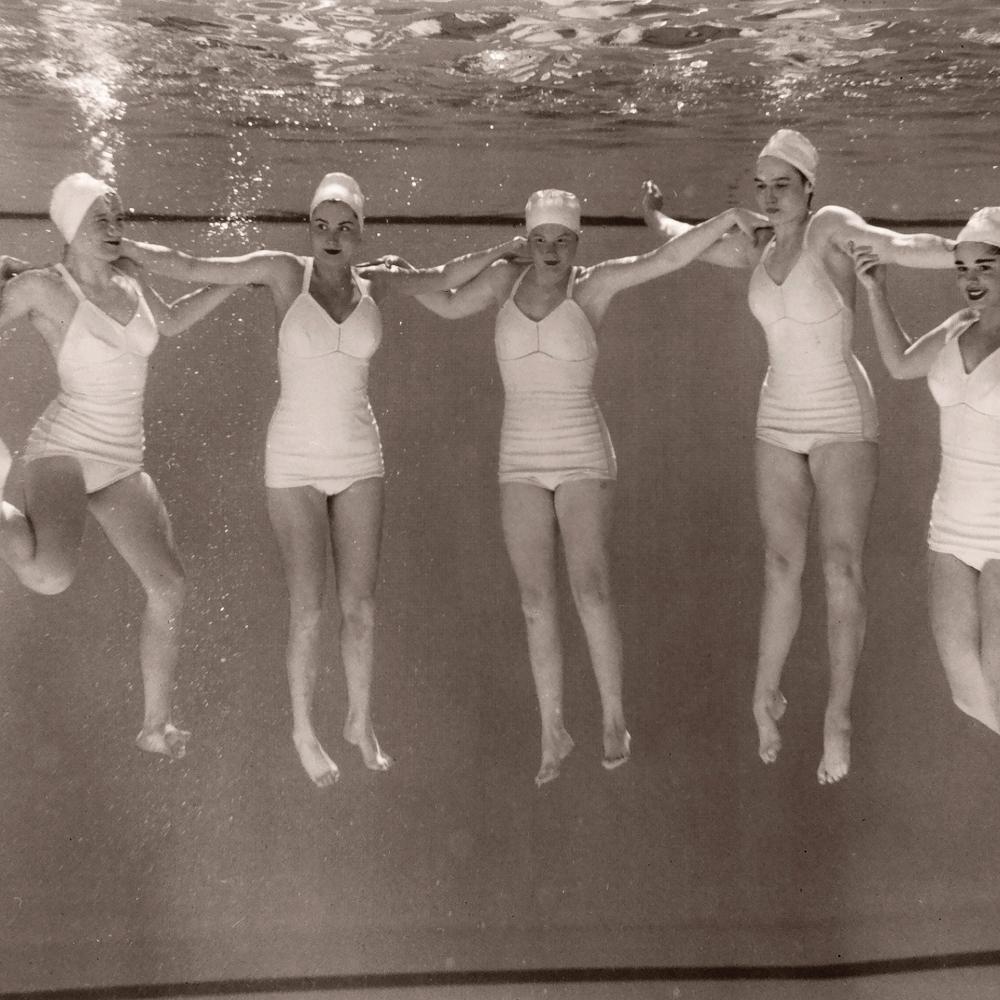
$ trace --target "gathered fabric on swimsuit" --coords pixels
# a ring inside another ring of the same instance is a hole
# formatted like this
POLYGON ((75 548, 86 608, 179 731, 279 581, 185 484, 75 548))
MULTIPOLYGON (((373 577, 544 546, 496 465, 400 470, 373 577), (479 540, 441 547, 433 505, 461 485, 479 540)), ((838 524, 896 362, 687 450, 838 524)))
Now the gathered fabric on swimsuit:
POLYGON ((63 264, 55 267, 78 301, 77 306, 54 354, 60 384, 59 393, 37 421, 29 435, 24 457, 27 462, 46 457, 68 455, 81 463, 86 491, 91 494, 142 469, 144 443, 143 404, 149 357, 159 340, 157 325, 137 279, 122 275, 138 296, 135 312, 127 324, 121 324, 88 299, 63 264))
POLYGON ((344 321, 338 324, 309 292, 314 259, 303 259, 304 271, 302 289, 284 316, 277 334, 281 393, 267 432, 265 479, 267 487, 284 488, 310 485, 331 496, 361 480, 385 475, 379 430, 368 396, 369 361, 382 341, 381 311, 369 293, 370 283, 351 272, 362 297, 344 321))
POLYGON ((505 404, 500 443, 499 474, 500 482, 527 482, 553 490, 563 482, 585 479, 615 479, 617 472, 616 459, 610 436, 592 390, 598 351, 596 334, 586 314, 572 296, 576 270, 570 271, 564 300, 540 321, 532 320, 514 303, 514 296, 527 271, 523 271, 496 316, 495 347, 505 392, 505 404))
POLYGON ((940 409, 941 467, 932 507, 928 543, 933 551, 952 554, 971 567, 980 571, 989 559, 1000 559, 1000 350, 990 354, 970 372, 966 372, 960 349, 960 335, 976 322, 957 313, 951 320, 954 324, 928 375, 928 386, 940 409))
POLYGON ((768 246, 754 270, 749 287, 749 306, 765 332, 770 363, 761 391, 757 419, 757 438, 804 455, 819 445, 838 442, 875 442, 879 433, 874 396, 866 372, 852 352, 853 314, 815 253, 808 246, 808 231, 798 258, 781 285, 768 275, 764 262, 774 242, 768 246))

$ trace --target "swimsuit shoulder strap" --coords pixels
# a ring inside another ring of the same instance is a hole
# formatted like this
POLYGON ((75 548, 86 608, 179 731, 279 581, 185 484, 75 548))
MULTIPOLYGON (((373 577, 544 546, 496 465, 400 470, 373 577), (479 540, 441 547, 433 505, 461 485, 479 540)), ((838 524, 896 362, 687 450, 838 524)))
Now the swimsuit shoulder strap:
POLYGON ((508 298, 512 299, 516 293, 517 290, 530 269, 531 265, 527 265, 521 272, 516 279, 509 294, 508 298))
POLYGON ((301 290, 302 294, 308 294, 309 292, 314 262, 314 257, 308 257, 303 260, 303 278, 301 290))
POLYGON ((78 283, 62 262, 55 264, 55 268, 59 273, 70 290, 79 301, 86 301, 86 296, 78 283))

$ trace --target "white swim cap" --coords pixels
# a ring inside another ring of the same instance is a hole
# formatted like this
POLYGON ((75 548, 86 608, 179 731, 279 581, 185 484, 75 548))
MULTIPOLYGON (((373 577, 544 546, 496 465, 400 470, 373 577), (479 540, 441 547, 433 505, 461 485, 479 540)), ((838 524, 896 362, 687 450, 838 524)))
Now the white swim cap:
POLYGON ((996 206, 982 208, 975 212, 960 232, 956 238, 956 243, 969 242, 977 242, 991 245, 1000 248, 1000 207, 996 206))
POLYGON ((783 160, 799 170, 811 183, 815 184, 816 175, 819 158, 817 151, 811 142, 799 132, 789 129, 780 129, 772 135, 758 155, 758 160, 766 156, 775 157, 783 160))
POLYGON ((106 183, 84 172, 79 172, 67 176, 56 185, 52 192, 49 211, 50 217, 62 235, 67 244, 72 242, 82 221, 93 202, 101 197, 114 193, 112 188, 106 183))
POLYGON ((581 233, 581 208, 578 198, 572 193, 556 189, 545 189, 534 192, 529 198, 525 208, 525 217, 526 229, 529 233, 538 226, 546 224, 557 224, 577 233, 581 233))
POLYGON ((317 187, 312 197, 309 211, 310 217, 320 203, 327 201, 341 202, 349 206, 357 217, 359 228, 364 229, 364 196, 358 183, 350 176, 344 173, 332 172, 325 175, 317 187))

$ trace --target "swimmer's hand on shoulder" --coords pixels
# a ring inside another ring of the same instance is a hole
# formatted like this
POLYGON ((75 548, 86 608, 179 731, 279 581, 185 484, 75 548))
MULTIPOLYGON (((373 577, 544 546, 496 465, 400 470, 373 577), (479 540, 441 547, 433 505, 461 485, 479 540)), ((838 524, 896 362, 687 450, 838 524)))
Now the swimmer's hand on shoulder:
POLYGON ((497 259, 519 264, 526 264, 531 262, 531 257, 527 239, 523 236, 519 235, 508 241, 499 248, 502 251, 497 259))

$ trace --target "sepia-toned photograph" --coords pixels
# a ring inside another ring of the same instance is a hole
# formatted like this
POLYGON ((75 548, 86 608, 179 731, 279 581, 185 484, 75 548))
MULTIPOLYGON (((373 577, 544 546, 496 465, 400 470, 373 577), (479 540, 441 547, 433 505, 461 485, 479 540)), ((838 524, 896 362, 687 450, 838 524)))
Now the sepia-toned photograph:
POLYGON ((983 0, 0 0, 0 1000, 119 1000, 235 997, 250 1000, 980 1000, 1000 994, 1000 6, 983 0))

